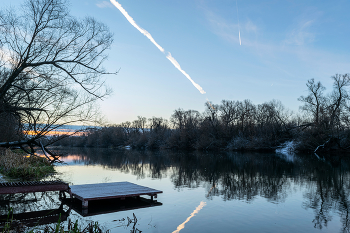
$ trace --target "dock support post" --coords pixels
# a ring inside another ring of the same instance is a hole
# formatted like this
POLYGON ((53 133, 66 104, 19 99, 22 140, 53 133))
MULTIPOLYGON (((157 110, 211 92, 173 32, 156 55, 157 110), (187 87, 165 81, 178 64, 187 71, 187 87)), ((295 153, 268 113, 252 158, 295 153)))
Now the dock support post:
POLYGON ((88 201, 84 200, 82 202, 82 207, 83 209, 87 209, 88 207, 88 201))
POLYGON ((85 216, 88 214, 88 209, 86 208, 87 209, 82 209, 82 215, 85 216))
POLYGON ((66 199, 66 195, 64 191, 60 191, 59 194, 59 200, 63 200, 66 199))

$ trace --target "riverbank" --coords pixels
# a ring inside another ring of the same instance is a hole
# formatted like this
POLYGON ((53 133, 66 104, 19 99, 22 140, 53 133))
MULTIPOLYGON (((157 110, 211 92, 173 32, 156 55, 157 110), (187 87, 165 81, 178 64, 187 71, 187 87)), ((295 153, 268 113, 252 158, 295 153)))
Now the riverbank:
POLYGON ((21 151, 12 151, 8 149, 0 151, 0 173, 12 179, 29 180, 37 180, 42 178, 50 174, 55 173, 54 167, 46 158, 34 156, 29 156, 25 153, 21 151))

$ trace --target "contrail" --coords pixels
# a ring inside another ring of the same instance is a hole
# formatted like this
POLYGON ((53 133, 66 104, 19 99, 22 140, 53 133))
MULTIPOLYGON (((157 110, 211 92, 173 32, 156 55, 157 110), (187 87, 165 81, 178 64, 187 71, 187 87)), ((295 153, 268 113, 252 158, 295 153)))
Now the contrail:
POLYGON ((240 29, 239 32, 239 40, 241 46, 241 40, 240 33, 240 29))
MULTIPOLYGON (((165 51, 153 38, 149 32, 137 25, 133 18, 130 16, 122 6, 122 5, 115 0, 110 0, 111 3, 124 15, 131 25, 132 25, 149 39, 161 52, 165 53, 165 51)), ((172 57, 170 52, 168 52, 168 54, 166 57, 185 77, 189 79, 194 86, 199 90, 201 94, 205 94, 206 93, 202 88, 201 86, 194 82, 190 76, 183 70, 182 70, 180 65, 176 60, 174 57, 172 57)))
POLYGON ((194 82, 188 74, 183 70, 182 71, 180 64, 175 60, 176 59, 172 57, 170 52, 168 52, 168 55, 166 57, 176 68, 188 78, 195 87, 199 90, 201 94, 205 94, 206 93, 202 88, 201 86, 194 82))
POLYGON ((241 42, 240 29, 239 18, 238 11, 238 7, 237 0, 236 1, 236 7, 237 15, 237 19, 239 30, 239 40, 241 46, 241 42))
POLYGON ((215 110, 215 109, 211 103, 208 98, 206 98, 207 102, 212 109, 215 110))
POLYGON ((195 214, 197 214, 206 204, 206 202, 201 201, 199 205, 183 223, 178 226, 176 230, 171 233, 176 233, 180 232, 180 230, 184 229, 186 223, 190 221, 191 218, 195 216, 195 214))
POLYGON ((160 51, 164 53, 164 49, 157 43, 156 42, 153 38, 149 32, 142 28, 138 26, 134 20, 119 3, 114 0, 111 0, 111 3, 120 10, 120 11, 132 25, 149 39, 160 51))

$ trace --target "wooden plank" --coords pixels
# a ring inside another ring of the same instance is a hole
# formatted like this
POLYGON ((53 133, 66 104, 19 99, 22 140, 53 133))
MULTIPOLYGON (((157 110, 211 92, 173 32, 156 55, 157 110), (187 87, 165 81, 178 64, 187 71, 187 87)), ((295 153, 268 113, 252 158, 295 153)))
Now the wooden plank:
POLYGON ((37 192, 56 191, 66 191, 69 189, 69 185, 66 183, 59 181, 44 181, 42 182, 18 182, 0 183, 0 194, 5 194, 26 193, 37 192))
POLYGON ((95 200, 115 198, 120 198, 127 197, 144 195, 155 196, 159 193, 162 193, 162 191, 138 185, 128 182, 115 182, 113 183, 101 183, 97 184, 75 185, 71 186, 71 194, 75 197, 83 201, 95 200))

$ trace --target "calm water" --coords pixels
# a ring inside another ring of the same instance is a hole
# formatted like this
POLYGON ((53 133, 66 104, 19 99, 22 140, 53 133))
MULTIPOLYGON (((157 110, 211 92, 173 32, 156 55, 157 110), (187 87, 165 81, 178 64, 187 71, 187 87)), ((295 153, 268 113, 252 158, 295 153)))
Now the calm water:
MULTIPOLYGON (((322 161, 314 157, 310 158, 280 154, 240 153, 196 153, 150 152, 103 150, 66 150, 67 155, 61 158, 66 163, 57 166, 58 177, 71 184, 81 184, 126 181, 164 191, 156 198, 162 205, 116 212, 106 213, 84 217, 72 209, 68 217, 74 221, 78 219, 85 224, 92 220, 97 221, 112 232, 129 232, 133 229, 131 225, 127 226, 127 217, 132 217, 134 213, 138 220, 134 228, 144 232, 271 232, 346 232, 350 230, 349 210, 350 162, 345 160, 331 163, 322 161)), ((27 195, 24 201, 13 200, 8 204, 2 204, 2 212, 11 205, 18 212, 27 212, 45 209, 57 209, 60 204, 57 193, 50 193, 43 195, 27 195)), ((64 204, 64 211, 69 208, 64 204)))

